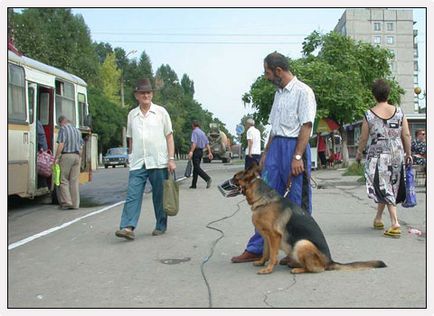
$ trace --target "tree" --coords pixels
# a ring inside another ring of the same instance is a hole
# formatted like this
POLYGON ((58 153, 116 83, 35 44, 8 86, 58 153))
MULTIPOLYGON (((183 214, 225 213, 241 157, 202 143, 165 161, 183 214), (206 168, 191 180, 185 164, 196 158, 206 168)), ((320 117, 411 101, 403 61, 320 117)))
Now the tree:
POLYGON ((122 127, 126 126, 127 114, 127 110, 120 107, 116 104, 107 99, 105 95, 101 91, 94 87, 90 87, 88 92, 89 98, 89 110, 93 118, 94 118, 92 127, 94 132, 98 134, 98 143, 100 152, 105 152, 108 148, 117 147, 122 143, 122 127))
POLYGON ((109 53, 106 58, 101 67, 102 86, 102 90, 105 97, 111 102, 120 106, 120 96, 119 98, 120 80, 121 72, 117 67, 116 58, 114 53, 109 53))
MULTIPOLYGON (((331 117, 341 125, 340 129, 343 139, 343 151, 344 165, 348 160, 346 131, 342 126, 361 119, 365 111, 373 105, 374 101, 370 91, 371 86, 375 78, 388 78, 391 84, 391 90, 390 101, 396 104, 400 104, 400 96, 405 92, 391 75, 389 67, 389 60, 393 57, 388 50, 349 38, 335 32, 322 35, 317 32, 312 32, 303 43, 303 58, 289 61, 292 72, 314 90, 317 101, 317 118, 331 117)), ((250 91, 242 97, 244 102, 251 103, 253 108, 258 109, 254 116, 262 122, 266 122, 271 109, 273 93, 270 84, 261 76, 252 85, 250 91)))
POLYGON ((48 64, 70 72, 80 77, 89 83, 93 83, 98 79, 99 73, 99 68, 98 57, 93 47, 90 36, 90 32, 81 15, 74 16, 71 12, 71 9, 58 9, 46 8, 42 9, 34 8, 25 9, 20 13, 16 13, 11 16, 10 27, 14 35, 15 43, 16 47, 27 56, 48 64))

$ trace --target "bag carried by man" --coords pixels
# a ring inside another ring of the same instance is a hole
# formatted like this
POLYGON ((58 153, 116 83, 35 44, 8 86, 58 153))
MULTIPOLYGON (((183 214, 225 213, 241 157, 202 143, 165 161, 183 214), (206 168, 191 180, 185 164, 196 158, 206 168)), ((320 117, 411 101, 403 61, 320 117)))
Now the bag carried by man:
POLYGON ((414 172, 411 164, 407 164, 405 168, 405 180, 406 194, 406 198, 404 202, 402 204, 403 207, 408 208, 413 207, 417 205, 415 187, 415 181, 414 172))
POLYGON ((191 176, 192 172, 192 161, 190 160, 188 160, 184 175, 187 179, 188 178, 191 176))
POLYGON ((52 174, 52 168, 55 158, 52 154, 51 150, 49 150, 45 151, 41 149, 38 153, 37 156, 37 170, 38 174, 44 177, 50 177, 52 174))
POLYGON ((166 180, 164 180, 163 195, 163 208, 167 215, 170 216, 176 216, 179 210, 179 186, 177 182, 176 184, 175 177, 175 172, 173 172, 173 179, 169 174, 169 178, 166 180))

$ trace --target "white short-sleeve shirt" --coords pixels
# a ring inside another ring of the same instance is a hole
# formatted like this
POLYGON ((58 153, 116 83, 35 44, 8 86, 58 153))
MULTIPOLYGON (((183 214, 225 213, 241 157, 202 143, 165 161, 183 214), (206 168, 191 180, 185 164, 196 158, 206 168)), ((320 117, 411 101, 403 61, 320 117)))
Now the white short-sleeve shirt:
POLYGON ((161 106, 152 103, 148 111, 145 116, 139 106, 130 111, 128 115, 127 130, 126 136, 132 139, 132 152, 129 158, 130 171, 142 168, 145 163, 146 169, 166 168, 168 164, 168 153, 166 136, 173 132, 171 120, 169 115, 165 108, 161 106))
MULTIPOLYGON (((261 140, 260 131, 256 128, 253 126, 252 126, 247 130, 246 135, 247 140, 252 140, 252 145, 251 154, 254 155, 260 155, 261 153, 261 140)), ((246 155, 250 154, 249 153, 249 149, 247 145, 246 151, 246 155)))
POLYGON ((316 102, 313 90, 307 85, 294 77, 284 88, 276 91, 270 115, 269 122, 271 125, 271 134, 274 136, 298 137, 302 124, 309 122, 314 123, 316 112, 316 102))

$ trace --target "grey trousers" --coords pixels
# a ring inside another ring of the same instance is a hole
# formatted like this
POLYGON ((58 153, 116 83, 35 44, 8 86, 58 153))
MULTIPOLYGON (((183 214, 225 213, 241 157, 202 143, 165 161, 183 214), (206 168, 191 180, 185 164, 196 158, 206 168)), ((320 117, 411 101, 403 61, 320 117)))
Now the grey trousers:
POLYGON ((60 201, 59 200, 60 206, 63 206, 75 208, 79 208, 80 201, 79 190, 79 178, 80 172, 81 158, 79 154, 62 154, 59 163, 61 172, 60 191, 59 195, 60 201))

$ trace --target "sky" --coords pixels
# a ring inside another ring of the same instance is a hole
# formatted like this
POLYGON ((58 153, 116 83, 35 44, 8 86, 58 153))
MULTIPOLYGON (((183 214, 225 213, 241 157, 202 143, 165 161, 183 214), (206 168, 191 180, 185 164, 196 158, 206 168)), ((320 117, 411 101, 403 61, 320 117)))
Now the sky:
MULTIPOLYGON (((90 30, 93 41, 110 43, 113 48, 120 47, 128 53, 136 50, 127 57, 138 59, 144 50, 150 58, 154 73, 163 64, 168 64, 177 73, 179 80, 186 73, 195 83, 195 99, 202 104, 203 108, 211 112, 224 123, 231 134, 236 135, 235 128, 245 114, 253 113, 252 109, 244 105, 241 99, 243 94, 249 91, 251 85, 263 72, 263 59, 269 53, 277 51, 291 58, 301 58, 302 43, 305 37, 315 30, 325 33, 333 30, 345 9, 329 8, 302 9, 298 8, 238 8, 214 8, 210 9, 198 8, 89 8, 72 9, 73 14, 81 14, 90 30)), ((424 10, 417 8, 414 12, 415 28, 419 30, 419 49, 420 85, 425 91, 425 19, 424 10)))

